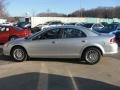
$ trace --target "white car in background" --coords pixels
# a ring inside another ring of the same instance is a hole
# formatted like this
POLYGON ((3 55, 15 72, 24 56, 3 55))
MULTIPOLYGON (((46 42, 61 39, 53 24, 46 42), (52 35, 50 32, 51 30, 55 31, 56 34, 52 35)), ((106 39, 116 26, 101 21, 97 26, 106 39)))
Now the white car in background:
POLYGON ((1 23, 0 25, 7 26, 13 26, 15 24, 10 22, 4 22, 6 23, 1 23))
POLYGON ((103 28, 105 26, 99 23, 81 23, 79 24, 75 24, 78 26, 82 26, 87 28, 91 30, 99 30, 103 28))

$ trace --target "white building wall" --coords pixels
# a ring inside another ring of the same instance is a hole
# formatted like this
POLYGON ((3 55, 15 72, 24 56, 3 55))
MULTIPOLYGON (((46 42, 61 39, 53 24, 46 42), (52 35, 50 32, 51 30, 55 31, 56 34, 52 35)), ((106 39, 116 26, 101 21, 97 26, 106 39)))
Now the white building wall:
POLYGON ((32 27, 34 27, 39 24, 42 24, 48 21, 61 21, 65 23, 72 22, 76 22, 80 23, 81 22, 85 22, 87 20, 85 18, 71 17, 31 17, 31 23, 32 27))
POLYGON ((32 27, 34 27, 39 24, 44 24, 45 22, 52 21, 62 21, 63 23, 76 22, 80 23, 83 22, 91 22, 96 23, 105 22, 110 23, 114 21, 116 22, 120 22, 120 19, 114 18, 115 19, 111 19, 97 18, 93 18, 85 17, 87 18, 73 17, 31 17, 31 23, 32 27))
POLYGON ((7 22, 7 20, 5 19, 0 19, 0 24, 7 22))

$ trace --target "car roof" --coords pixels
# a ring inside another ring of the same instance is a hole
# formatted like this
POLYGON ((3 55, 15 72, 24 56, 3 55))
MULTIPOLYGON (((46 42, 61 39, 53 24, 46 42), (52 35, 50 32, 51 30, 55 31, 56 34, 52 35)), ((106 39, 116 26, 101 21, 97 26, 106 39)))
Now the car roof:
POLYGON ((88 36, 92 36, 90 35, 95 36, 99 35, 91 30, 89 30, 89 29, 82 26, 78 26, 70 25, 59 25, 57 26, 51 26, 44 28, 48 30, 48 29, 61 28, 72 28, 80 30, 86 33, 87 33, 88 36))

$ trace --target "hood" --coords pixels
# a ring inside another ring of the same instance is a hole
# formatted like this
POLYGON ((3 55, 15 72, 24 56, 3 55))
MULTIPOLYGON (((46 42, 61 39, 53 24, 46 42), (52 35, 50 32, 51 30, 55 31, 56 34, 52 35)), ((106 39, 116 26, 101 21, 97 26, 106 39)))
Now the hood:
POLYGON ((19 44, 27 40, 28 39, 23 38, 19 38, 14 40, 8 42, 8 43, 19 44))

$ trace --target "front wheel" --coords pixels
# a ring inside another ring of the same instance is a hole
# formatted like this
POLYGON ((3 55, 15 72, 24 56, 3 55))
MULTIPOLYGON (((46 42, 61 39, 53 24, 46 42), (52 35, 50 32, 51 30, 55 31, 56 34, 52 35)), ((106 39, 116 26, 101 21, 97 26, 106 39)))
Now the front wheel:
POLYGON ((19 47, 17 47, 13 48, 13 50, 11 51, 11 55, 15 62, 16 61, 21 62, 27 60, 27 54, 25 50, 23 48, 19 47))
POLYGON ((101 55, 100 50, 94 47, 89 47, 91 48, 86 49, 83 54, 82 59, 84 60, 89 64, 95 64, 99 62, 101 57, 101 55))

